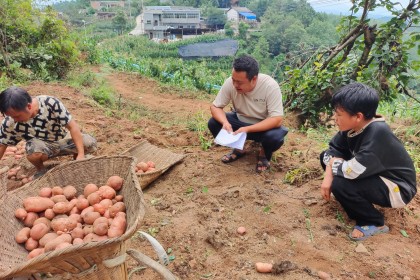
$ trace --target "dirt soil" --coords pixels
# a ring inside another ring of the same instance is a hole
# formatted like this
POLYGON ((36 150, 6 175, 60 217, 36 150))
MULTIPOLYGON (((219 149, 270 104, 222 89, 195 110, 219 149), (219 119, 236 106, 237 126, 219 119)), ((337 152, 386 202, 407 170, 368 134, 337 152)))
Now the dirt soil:
MULTIPOLYGON (((382 209, 391 233, 370 238, 362 242, 351 242, 347 237, 353 223, 334 199, 329 202, 323 201, 319 189, 323 177, 317 158, 323 146, 316 138, 300 132, 293 116, 286 114, 285 123, 290 129, 285 145, 275 154, 271 172, 257 175, 255 168, 258 146, 253 143, 247 143, 248 155, 230 164, 224 164, 219 160, 230 149, 214 145, 206 151, 202 150, 198 133, 187 128, 199 115, 208 120, 210 116, 209 107, 214 96, 194 98, 192 93, 176 90, 140 76, 121 73, 104 72, 100 73, 107 81, 116 94, 121 105, 120 110, 110 110, 97 105, 81 91, 61 84, 34 83, 25 87, 34 95, 45 94, 60 97, 83 129, 97 137, 99 148, 96 155, 117 155, 144 139, 157 146, 185 155, 184 160, 171 168, 143 191, 146 213, 139 230, 152 234, 168 251, 171 261, 167 268, 180 279, 237 279, 241 280, 270 279, 420 279, 420 199, 418 194, 406 209, 382 209), (258 273, 255 269, 255 262, 265 262, 279 264, 278 273, 258 273), (296 175, 287 179, 294 180, 294 184, 285 183, 286 173, 296 175), (237 233, 238 227, 246 227, 246 233, 242 235, 237 233), (407 236, 402 235, 401 230, 406 232, 407 236)), ((127 262, 132 279, 160 279, 159 275, 150 268, 143 268, 131 259, 127 262)), ((157 261, 157 256, 147 241, 136 235, 128 241, 127 247, 139 250, 157 261)))

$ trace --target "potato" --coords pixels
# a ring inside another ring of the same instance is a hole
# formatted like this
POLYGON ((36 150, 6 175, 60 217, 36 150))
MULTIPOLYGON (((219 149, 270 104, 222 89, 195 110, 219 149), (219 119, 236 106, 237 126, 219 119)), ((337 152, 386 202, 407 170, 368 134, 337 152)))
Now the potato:
POLYGON ((66 233, 65 233, 61 235, 60 235, 46 243, 44 249, 45 247, 45 252, 51 251, 55 249, 59 244, 67 242, 67 243, 71 243, 72 239, 71 235, 66 233))
POLYGON ((59 214, 64 214, 70 212, 70 211, 72 208, 73 207, 70 202, 58 202, 53 206, 52 210, 53 208, 54 213, 59 214))
POLYGON ((63 188, 59 186, 56 186, 52 188, 52 196, 59 195, 63 195, 63 188))
POLYGON ((76 203, 76 207, 80 210, 81 210, 81 211, 89 206, 89 202, 86 198, 82 197, 79 197, 76 203))
POLYGON ((32 230, 28 227, 24 227, 19 231, 15 237, 16 242, 19 243, 24 243, 29 239, 30 235, 30 230, 32 230))
POLYGON ((68 185, 63 188, 63 195, 69 200, 70 200, 76 196, 77 192, 77 191, 75 187, 71 185, 68 185))
POLYGON ((77 245, 82 244, 84 243, 82 238, 76 238, 74 239, 73 240, 73 245, 77 245))
POLYGON ((35 240, 37 241, 41 239, 45 234, 49 232, 50 228, 50 227, 43 223, 38 223, 31 228, 30 233, 30 237, 35 240))
POLYGON ((49 227, 50 227, 51 220, 46 217, 41 217, 37 219, 36 219, 33 224, 33 226, 34 226, 40 223, 43 223, 49 227))
POLYGON ((71 214, 70 213, 69 218, 73 219, 78 223, 82 223, 83 221, 83 220, 80 214, 71 214))
POLYGON ((48 220, 52 220, 55 216, 55 214, 53 210, 54 209, 46 209, 44 213, 45 218, 50 219, 48 220))
POLYGON ((68 247, 73 245, 69 242, 64 242, 62 243, 61 243, 56 246, 54 250, 58 250, 68 247))
POLYGON ((105 236, 100 236, 94 233, 90 233, 84 237, 83 241, 86 242, 90 242, 92 241, 97 242, 102 241, 107 239, 107 238, 106 234, 105 236))
POLYGON ((94 207, 92 206, 90 206, 82 210, 81 214, 80 214, 82 217, 82 219, 84 215, 89 212, 93 212, 94 211, 94 207))
POLYGON ((273 264, 269 263, 256 262, 255 267, 257 271, 257 272, 264 273, 270 273, 272 270, 273 264))
POLYGON ((40 247, 44 247, 46 243, 56 238, 57 236, 58 238, 58 234, 54 232, 48 232, 50 233, 46 233, 39 241, 39 245, 40 247))
POLYGON ((110 186, 112 188, 116 191, 120 190, 122 188, 124 180, 119 176, 115 175, 108 178, 106 185, 110 186))
POLYGON ((70 210, 69 214, 79 214, 82 212, 75 206, 70 210))
POLYGON ((101 200, 100 194, 97 192, 93 192, 95 193, 91 193, 87 198, 88 202, 89 200, 89 205, 93 206, 95 204, 100 202, 101 200))
POLYGON ((41 188, 38 193, 39 196, 42 197, 50 198, 52 195, 52 189, 49 187, 43 187, 45 188, 41 188))
POLYGON ((101 214, 102 216, 105 213, 106 209, 102 204, 98 203, 93 205, 94 209, 94 212, 97 212, 101 214))
POLYGON ((152 161, 147 161, 147 164, 149 168, 155 168, 155 163, 152 161))
POLYGON ((242 226, 240 226, 239 228, 238 226, 237 232, 238 234, 243 235, 246 233, 246 228, 242 226))
POLYGON ((94 223, 94 222, 97 218, 101 217, 101 214, 97 212, 90 212, 86 213, 83 217, 83 219, 85 223, 90 225, 94 223))
POLYGON ((63 195, 62 194, 60 195, 55 195, 51 197, 51 199, 54 203, 63 202, 68 202, 67 198, 63 195))
POLYGON ((37 248, 38 246, 38 241, 34 240, 33 238, 29 237, 27 241, 25 243, 25 248, 29 251, 31 251, 37 248))
POLYGON ((28 197, 23 200, 23 205, 24 209, 28 212, 40 212, 53 207, 54 206, 54 202, 49 198, 41 197, 28 197))
POLYGON ((103 206, 104 206, 105 209, 108 209, 111 205, 112 207, 113 203, 112 200, 108 199, 104 199, 98 203, 101 204, 103 206))
POLYGON ((105 185, 106 186, 101 186, 98 190, 99 196, 100 194, 101 199, 113 199, 116 195, 116 191, 112 187, 105 185))
POLYGON ((60 231, 63 232, 68 232, 74 229, 77 225, 77 221, 73 219, 66 217, 62 218, 55 218, 55 219, 51 221, 51 225, 52 229, 56 232, 60 231))
POLYGON ((14 213, 16 218, 22 221, 26 218, 27 214, 28 214, 26 210, 22 208, 17 208, 19 209, 16 209, 14 213))
POLYGON ((37 213, 33 212, 28 212, 27 216, 26 217, 23 222, 25 226, 30 227, 32 227, 34 222, 35 222, 35 220, 39 218, 39 215, 37 213))
POLYGON ((40 255, 44 253, 45 251, 45 249, 43 248, 37 248, 33 249, 28 255, 27 258, 30 259, 35 258, 35 257, 40 255))
POLYGON ((126 210, 124 202, 116 202, 114 205, 109 208, 109 214, 111 218, 114 218, 118 212, 124 212, 126 210))
POLYGON ((100 223, 97 223, 93 225, 93 233, 98 234, 96 235, 102 236, 107 235, 108 231, 108 221, 100 223))
POLYGON ((118 202, 122 202, 123 200, 123 195, 117 195, 115 198, 116 201, 118 202))
POLYGON ((149 167, 147 163, 143 162, 139 162, 138 164, 137 162, 136 168, 139 170, 143 170, 141 171, 146 172, 149 167))
POLYGON ((89 183, 91 184, 87 184, 84 189, 84 195, 86 199, 91 193, 97 192, 98 188, 95 184, 89 183))
POLYGON ((93 233, 93 225, 85 225, 83 228, 83 229, 85 236, 89 234, 89 233, 93 233))
POLYGON ((109 238, 118 237, 124 234, 126 228, 127 222, 126 224, 126 219, 125 215, 117 215, 112 221, 108 230, 108 236, 109 238))
POLYGON ((72 230, 71 235, 73 239, 80 238, 78 239, 83 239, 85 235, 84 230, 82 228, 76 227, 76 228, 72 230))

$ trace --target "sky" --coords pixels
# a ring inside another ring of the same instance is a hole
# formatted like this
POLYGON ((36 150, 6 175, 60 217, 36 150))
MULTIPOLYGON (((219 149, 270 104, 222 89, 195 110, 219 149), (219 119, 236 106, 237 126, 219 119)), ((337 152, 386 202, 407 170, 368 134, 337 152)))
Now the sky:
MULTIPOLYGON (((323 12, 340 15, 346 15, 350 14, 351 2, 348 0, 306 0, 315 10, 319 12, 323 12)), ((369 14, 369 16, 374 18, 390 16, 390 14, 386 8, 381 7, 376 9, 369 14)), ((409 1, 410 0, 400 0, 393 3, 400 3, 402 6, 399 5, 395 7, 406 7, 409 1)))

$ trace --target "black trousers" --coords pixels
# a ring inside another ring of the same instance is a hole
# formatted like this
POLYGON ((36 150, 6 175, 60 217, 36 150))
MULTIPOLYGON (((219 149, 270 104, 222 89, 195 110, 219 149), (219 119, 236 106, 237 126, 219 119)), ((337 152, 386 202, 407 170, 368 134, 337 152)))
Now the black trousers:
MULTIPOLYGON (((384 218, 382 213, 374 207, 374 204, 384 207, 392 207, 390 201, 388 188, 379 176, 372 176, 360 179, 347 179, 343 177, 334 176, 332 184, 332 192, 344 209, 351 220, 352 219, 356 221, 356 225, 363 226, 369 225, 382 226, 384 225, 384 218)), ((324 152, 322 152, 320 156, 321 164, 325 171, 326 166, 323 161, 324 152)))
MULTIPOLYGON (((262 132, 250 133, 247 134, 247 140, 252 140, 261 143, 264 150, 267 160, 271 160, 272 154, 282 146, 284 142, 284 139, 288 132, 288 128, 282 126, 281 127, 262 132)), ((239 128, 252 125, 253 124, 246 123, 239 120, 235 112, 230 112, 226 114, 227 119, 232 127, 233 131, 235 131, 239 128)), ((215 138, 222 128, 222 124, 217 121, 212 117, 208 122, 208 127, 215 138)))

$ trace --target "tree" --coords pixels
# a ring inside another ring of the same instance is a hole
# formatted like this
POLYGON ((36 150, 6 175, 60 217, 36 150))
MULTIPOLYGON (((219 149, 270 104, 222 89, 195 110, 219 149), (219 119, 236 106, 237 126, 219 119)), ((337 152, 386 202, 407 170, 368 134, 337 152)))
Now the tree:
POLYGON ((204 11, 203 15, 206 19, 205 20, 206 25, 212 28, 218 29, 224 26, 226 22, 226 17, 223 12, 223 11, 217 8, 213 7, 207 7, 204 11))
POLYGON ((227 22, 224 27, 225 31, 225 35, 228 37, 232 37, 231 38, 234 36, 234 31, 232 27, 230 22, 227 22))
POLYGON ((238 28, 238 38, 241 40, 246 41, 247 37, 247 32, 249 28, 249 25, 243 22, 240 22, 238 28))
POLYGON ((118 11, 116 15, 112 20, 112 22, 113 26, 119 35, 121 35, 122 34, 124 30, 126 30, 128 22, 128 19, 126 15, 123 11, 118 11))
POLYGON ((409 95, 408 86, 412 77, 409 73, 413 73, 420 68, 418 63, 409 63, 408 52, 420 39, 420 34, 416 33, 408 34, 405 40, 403 36, 412 25, 420 23, 420 2, 416 0, 410 0, 407 6, 401 9, 400 4, 387 0, 372 1, 368 0, 355 0, 351 10, 353 14, 346 17, 339 27, 341 35, 338 43, 326 49, 321 49, 308 58, 305 62, 289 71, 288 78, 284 83, 286 106, 301 112, 301 116, 314 124, 318 121, 318 114, 322 111, 332 111, 329 105, 332 93, 335 88, 353 81, 363 82, 375 88, 379 91, 382 100, 389 100, 394 98, 398 92, 409 95), (368 13, 379 6, 386 7, 392 15, 391 20, 380 24, 372 23, 368 17, 368 13), (362 11, 360 17, 354 16, 358 11, 362 11))
POLYGON ((60 78, 64 77, 73 63, 77 60, 78 52, 76 46, 69 38, 69 34, 63 21, 59 19, 57 13, 50 7, 41 13, 33 7, 30 0, 0 0, 0 50, 2 57, 0 61, 0 69, 4 69, 8 76, 14 77, 21 68, 29 69, 36 78, 41 78, 45 80, 60 78))

